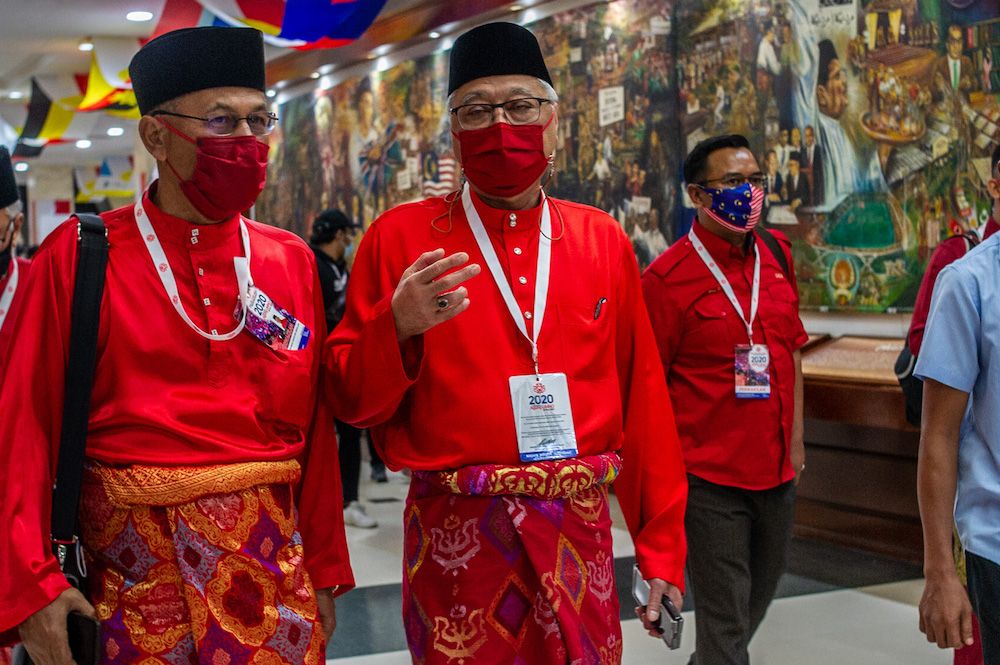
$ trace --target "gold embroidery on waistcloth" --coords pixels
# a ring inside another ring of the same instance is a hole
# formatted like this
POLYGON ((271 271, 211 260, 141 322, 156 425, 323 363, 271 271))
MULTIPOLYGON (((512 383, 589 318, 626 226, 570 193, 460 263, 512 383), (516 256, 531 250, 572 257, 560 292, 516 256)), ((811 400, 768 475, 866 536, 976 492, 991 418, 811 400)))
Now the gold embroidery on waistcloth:
POLYGON ((243 548, 253 529, 259 521, 260 505, 257 492, 250 490, 245 490, 234 493, 211 495, 198 498, 189 503, 176 507, 188 525, 210 543, 232 552, 238 552, 243 548))
POLYGON ((135 663, 135 665, 167 665, 167 662, 155 657, 151 656, 135 663))
POLYGON ((518 651, 528 632, 530 622, 526 617, 519 628, 517 635, 511 633, 506 626, 496 619, 497 611, 511 584, 521 591, 525 599, 531 601, 531 591, 527 586, 513 571, 502 584, 500 584, 487 612, 487 622, 506 640, 518 651))
POLYGON ((105 489, 100 483, 83 483, 81 492, 80 515, 78 522, 80 529, 80 537, 85 546, 99 552, 109 547, 122 530, 128 518, 128 512, 113 504, 105 489))
POLYGON ((263 485, 296 483, 301 475, 301 468, 296 460, 251 462, 199 467, 161 467, 137 465, 122 468, 105 466, 92 461, 88 462, 90 472, 103 484, 111 502, 122 506, 143 505, 166 506, 188 503, 202 496, 235 492, 263 485))
POLYGON ((202 640, 206 637, 208 629, 208 607, 206 601, 196 588, 185 585, 185 596, 188 604, 192 635, 196 644, 200 648, 202 640))
POLYGON ((601 646, 599 650, 601 661, 601 665, 620 665, 623 653, 623 641, 613 634, 608 639, 608 646, 601 646))
POLYGON ((484 629, 483 608, 475 610, 466 616, 467 609, 463 606, 452 612, 454 616, 450 617, 439 616, 434 618, 433 641, 434 649, 444 654, 450 659, 471 658, 475 653, 488 639, 484 629))
POLYGON ((286 513, 278 504, 273 494, 271 486, 260 487, 259 496, 261 504, 268 514, 278 527, 283 538, 290 540, 294 533, 296 526, 294 515, 286 513))
POLYGON ((167 527, 171 533, 165 534, 157 521, 156 512, 159 508, 147 506, 136 506, 132 508, 133 522, 138 533, 144 537, 151 551, 163 560, 176 560, 175 545, 171 535, 176 531, 176 510, 169 508, 162 511, 162 516, 168 521, 167 527))
POLYGON ((241 554, 228 554, 218 561, 216 573, 206 586, 206 598, 211 612, 221 628, 233 635, 242 644, 257 648, 273 636, 278 624, 279 615, 276 603, 276 586, 273 578, 258 561, 241 554), (232 612, 230 608, 243 609, 247 611, 256 610, 262 617, 253 625, 248 625, 232 612))
POLYGON ((179 569, 172 563, 162 563, 153 567, 142 581, 122 593, 121 598, 123 620, 132 640, 141 651, 153 654, 164 653, 174 648, 180 639, 191 631, 187 621, 188 613, 179 569))
POLYGON ((252 665, 288 665, 277 653, 272 651, 261 650, 256 653, 251 661, 252 665))
POLYGON ((425 534, 421 520, 421 513, 415 502, 408 505, 404 514, 404 565, 410 582, 423 563, 430 544, 425 534), (417 543, 418 551, 414 553, 408 549, 413 541, 417 543), (414 529, 416 537, 414 541, 414 529))
POLYGON ((542 574, 541 578, 542 586, 546 593, 547 598, 552 608, 553 612, 558 612, 561 606, 562 598, 562 594, 556 581, 554 573, 551 570, 542 574))
POLYGON ((322 662, 325 663, 325 654, 323 648, 325 639, 322 633, 322 626, 321 622, 317 622, 314 626, 312 637, 306 653, 304 657, 304 665, 320 665, 322 655, 322 662))
POLYGON ((606 486, 597 486, 573 495, 567 499, 567 504, 571 511, 578 516, 586 523, 596 522, 600 518, 604 511, 607 504, 607 493, 606 486))
MULTIPOLYGON (((544 500, 550 500, 567 497, 594 486, 612 482, 617 475, 617 469, 611 466, 606 474, 600 475, 595 467, 570 459, 553 462, 520 466, 495 465, 491 468, 482 490, 475 493, 484 495, 521 494, 544 500)), ((456 494, 466 494, 461 485, 462 469, 451 471, 441 471, 436 474, 441 486, 456 494)))
POLYGON ((119 606, 120 602, 119 594, 124 586, 124 576, 112 569, 106 572, 104 578, 100 598, 92 600, 98 619, 102 621, 108 621, 113 615, 115 611, 119 606))
POLYGON ((281 548, 276 557, 277 564, 282 573, 282 580, 280 592, 282 603, 292 611, 311 621, 318 617, 318 606, 314 589, 310 578, 304 566, 304 550, 301 544, 290 544, 281 548))

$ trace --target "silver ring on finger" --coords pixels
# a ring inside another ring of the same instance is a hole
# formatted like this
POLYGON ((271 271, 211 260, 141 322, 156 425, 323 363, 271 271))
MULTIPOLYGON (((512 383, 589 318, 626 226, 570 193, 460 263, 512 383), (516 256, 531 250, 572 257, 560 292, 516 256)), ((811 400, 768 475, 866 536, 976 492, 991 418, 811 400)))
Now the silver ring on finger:
POLYGON ((449 302, 447 298, 441 295, 437 300, 437 305, 439 309, 445 309, 449 306, 449 302))

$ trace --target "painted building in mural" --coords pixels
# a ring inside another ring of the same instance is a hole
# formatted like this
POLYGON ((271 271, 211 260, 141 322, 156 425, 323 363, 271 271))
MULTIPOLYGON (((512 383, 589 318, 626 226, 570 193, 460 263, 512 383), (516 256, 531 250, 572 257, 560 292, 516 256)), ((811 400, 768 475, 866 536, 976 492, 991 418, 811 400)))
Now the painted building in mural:
MULTIPOLYGON (((695 142, 718 133, 740 133, 749 137, 767 181, 766 222, 792 238, 803 307, 847 311, 890 311, 911 309, 928 257, 944 237, 983 226, 989 215, 989 157, 1000 138, 1000 6, 993 0, 732 0, 617 0, 570 11, 533 23, 560 99, 556 175, 547 188, 552 195, 601 207, 620 221, 643 267, 689 228, 693 214, 679 175, 679 164, 695 142)), ((340 207, 365 226, 391 206, 422 197, 446 195, 459 187, 460 170, 453 157, 446 105, 447 56, 439 53, 282 104, 267 187, 258 204, 259 217, 305 236, 315 214, 325 207, 340 207)))

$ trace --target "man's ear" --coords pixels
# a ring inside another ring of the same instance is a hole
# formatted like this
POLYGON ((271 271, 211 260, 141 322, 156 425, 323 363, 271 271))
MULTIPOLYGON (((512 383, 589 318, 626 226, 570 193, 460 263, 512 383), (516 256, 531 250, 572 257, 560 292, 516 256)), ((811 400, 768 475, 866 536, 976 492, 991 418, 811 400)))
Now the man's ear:
POLYGON ((697 207, 710 207, 711 202, 711 198, 700 186, 693 184, 687 184, 687 192, 689 197, 695 205, 697 207))
POLYGON ((22 226, 24 219, 24 213, 20 213, 14 218, 13 222, 14 226, 13 231, 13 238, 12 242, 15 242, 17 238, 20 234, 22 226))
POLYGON ((166 148, 165 146, 167 130, 162 124, 150 116, 145 115, 141 117, 139 124, 139 135, 147 152, 158 161, 166 161, 166 148))

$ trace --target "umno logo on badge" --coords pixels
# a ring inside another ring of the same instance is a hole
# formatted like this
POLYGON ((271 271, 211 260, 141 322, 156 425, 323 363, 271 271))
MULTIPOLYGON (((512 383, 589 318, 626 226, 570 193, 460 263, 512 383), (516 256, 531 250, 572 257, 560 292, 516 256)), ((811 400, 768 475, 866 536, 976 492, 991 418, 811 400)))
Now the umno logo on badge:
POLYGON ((533 389, 536 394, 541 394, 545 393, 545 387, 543 383, 539 382, 537 383, 536 383, 533 389))

